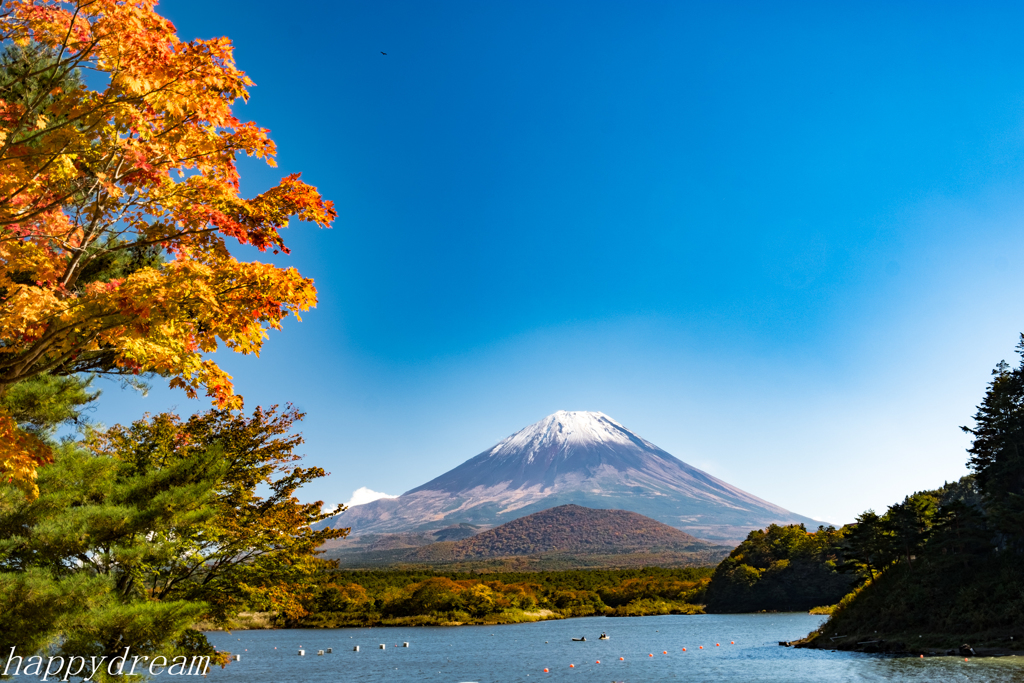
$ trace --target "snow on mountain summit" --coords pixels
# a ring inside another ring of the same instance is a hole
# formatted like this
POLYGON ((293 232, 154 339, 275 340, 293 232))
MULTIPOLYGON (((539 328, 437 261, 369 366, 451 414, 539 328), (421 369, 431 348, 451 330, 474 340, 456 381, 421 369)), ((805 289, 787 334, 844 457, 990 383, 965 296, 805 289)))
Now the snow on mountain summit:
POLYGON ((509 457, 524 458, 528 464, 541 452, 556 449, 564 457, 569 457, 573 451, 601 444, 638 449, 638 443, 652 449, 656 447, 636 435, 608 416, 600 412, 560 410, 504 439, 489 451, 489 457, 509 457))

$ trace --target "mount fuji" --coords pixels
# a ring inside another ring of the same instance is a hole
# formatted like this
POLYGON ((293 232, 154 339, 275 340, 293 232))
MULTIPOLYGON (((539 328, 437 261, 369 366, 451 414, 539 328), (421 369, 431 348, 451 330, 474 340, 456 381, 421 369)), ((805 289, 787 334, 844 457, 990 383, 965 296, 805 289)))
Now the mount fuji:
POLYGON ((500 443, 436 478, 399 496, 354 506, 326 523, 335 527, 351 527, 351 538, 368 535, 425 532, 435 533, 448 528, 488 528, 540 511, 566 504, 637 512, 706 540, 740 542, 750 530, 772 524, 804 523, 813 528, 819 523, 761 499, 681 461, 600 412, 559 411, 503 439, 500 443))

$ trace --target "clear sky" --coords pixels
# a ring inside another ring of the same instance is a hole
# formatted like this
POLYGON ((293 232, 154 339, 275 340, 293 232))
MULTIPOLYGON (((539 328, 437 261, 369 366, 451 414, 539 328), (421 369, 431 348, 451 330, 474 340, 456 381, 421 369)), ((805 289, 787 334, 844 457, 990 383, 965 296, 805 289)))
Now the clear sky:
MULTIPOLYGON (((319 308, 271 337, 260 360, 217 354, 250 406, 291 401, 305 410, 306 459, 333 472, 305 497, 343 503, 359 486, 396 494, 417 486, 558 409, 602 411, 669 452, 743 489, 802 514, 838 523, 965 474, 966 425, 997 360, 1010 359, 1023 326, 1021 265, 1024 254, 1024 6, 1019 3, 498 1, 478 2, 167 0, 159 6, 186 39, 227 35, 235 42, 237 62, 258 84, 237 114, 270 129, 279 147, 279 170, 245 161, 243 189, 253 195, 295 170, 335 202, 340 216, 330 232, 296 223, 285 233, 293 254, 276 260, 316 280, 319 308)), ((95 417, 108 425, 171 407, 187 413, 207 407, 159 386, 145 399, 110 384, 95 417)))

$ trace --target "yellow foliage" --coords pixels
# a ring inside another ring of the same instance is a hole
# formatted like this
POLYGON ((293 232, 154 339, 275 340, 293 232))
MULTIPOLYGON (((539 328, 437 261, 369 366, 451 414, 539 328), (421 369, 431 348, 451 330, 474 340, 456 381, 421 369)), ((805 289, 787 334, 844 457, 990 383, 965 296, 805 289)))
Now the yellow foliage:
MULTIPOLYGON (((285 316, 310 309, 317 302, 314 284, 294 270, 257 262, 241 263, 228 252, 227 240, 287 254, 280 232, 292 217, 327 227, 335 217, 334 207, 294 174, 255 198, 240 197, 236 156, 241 153, 273 162, 275 147, 266 130, 235 118, 230 107, 253 83, 234 64, 231 42, 225 38, 181 42, 172 24, 155 12, 153 0, 11 1, 0 18, 3 46, 37 47, 48 61, 46 96, 20 100, 12 94, 23 77, 0 72, 0 132, 0 390, 42 372, 160 373, 192 397, 204 391, 219 408, 241 407, 230 377, 206 356, 222 345, 236 352, 257 355, 269 329, 279 329, 285 316), (101 264, 154 249, 160 258, 97 276, 101 264), (104 88, 94 91, 72 75, 79 68, 107 77, 104 88)), ((0 414, 0 471, 31 492, 35 468, 46 460, 46 450, 0 414)))

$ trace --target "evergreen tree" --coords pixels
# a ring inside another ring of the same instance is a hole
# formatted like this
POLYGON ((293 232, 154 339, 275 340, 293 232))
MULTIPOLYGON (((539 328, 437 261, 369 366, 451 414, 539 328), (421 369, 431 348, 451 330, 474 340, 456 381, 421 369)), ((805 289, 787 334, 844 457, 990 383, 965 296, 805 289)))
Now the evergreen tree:
POLYGON ((312 582, 325 563, 316 558, 317 548, 327 539, 343 536, 347 530, 312 531, 311 525, 325 518, 320 502, 301 504, 293 495, 300 485, 324 475, 322 469, 294 467, 301 437, 290 432, 298 411, 256 410, 251 417, 227 411, 212 411, 183 421, 172 415, 161 415, 91 436, 85 444, 65 442, 55 447, 55 461, 39 470, 39 497, 30 501, 13 484, 0 484, 0 626, 0 642, 27 654, 51 647, 61 656, 116 656, 129 646, 136 655, 210 654, 214 651, 193 625, 201 618, 223 623, 249 605, 259 603, 288 617, 300 616, 312 582))
POLYGON ((909 567, 913 570, 913 560, 922 550, 927 539, 936 507, 936 497, 927 493, 917 493, 906 497, 903 502, 890 507, 882 521, 888 539, 891 545, 893 555, 905 558, 909 567))
POLYGON ((49 374, 43 374, 13 385, 0 398, 0 404, 17 422, 20 429, 33 434, 37 438, 52 444, 58 429, 63 426, 85 427, 89 421, 83 416, 89 405, 98 398, 100 392, 93 389, 93 377, 78 375, 68 376, 56 376, 49 374))
POLYGON ((967 569, 971 557, 986 555, 992 549, 991 534, 987 527, 985 516, 978 507, 968 505, 958 499, 940 507, 934 517, 934 525, 928 539, 927 550, 930 555, 938 557, 945 556, 955 557, 967 569))
POLYGON ((870 578, 874 580, 876 574, 882 571, 891 561, 890 541, 882 520, 879 515, 872 510, 868 510, 857 517, 855 523, 849 526, 847 537, 848 552, 850 557, 854 562, 867 569, 870 578))
POLYGON ((0 601, 5 617, 0 622, 0 641, 29 655, 50 644, 62 655, 97 656, 121 654, 128 645, 139 656, 174 653, 186 631, 208 610, 202 602, 150 600, 143 579, 177 553, 189 552, 179 536, 180 532, 210 520, 216 486, 226 467, 216 452, 207 452, 158 470, 134 474, 115 458, 99 457, 75 444, 67 443, 57 447, 55 461, 39 471, 40 497, 29 502, 15 486, 0 485, 0 601))
POLYGON ((961 427, 973 437, 969 465, 974 472, 988 512, 997 531, 1004 534, 1004 544, 1019 548, 1024 544, 1024 334, 1016 349, 1021 356, 1021 363, 1014 369, 1004 361, 996 366, 984 398, 974 417, 975 427, 961 427))

